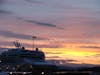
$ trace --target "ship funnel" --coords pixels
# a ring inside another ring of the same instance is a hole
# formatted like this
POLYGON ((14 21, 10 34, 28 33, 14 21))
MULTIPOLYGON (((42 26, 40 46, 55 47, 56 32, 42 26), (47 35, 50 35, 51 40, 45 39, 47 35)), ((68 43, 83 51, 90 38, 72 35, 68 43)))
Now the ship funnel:
POLYGON ((37 48, 34 50, 39 51, 39 49, 37 48))

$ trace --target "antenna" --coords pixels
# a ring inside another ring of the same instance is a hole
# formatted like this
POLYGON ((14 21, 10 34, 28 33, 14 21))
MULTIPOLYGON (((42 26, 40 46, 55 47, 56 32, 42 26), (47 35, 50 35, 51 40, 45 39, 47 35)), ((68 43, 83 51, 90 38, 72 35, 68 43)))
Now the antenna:
POLYGON ((32 36, 33 44, 33 51, 35 46, 34 40, 38 37, 35 36, 32 36))
POLYGON ((17 41, 12 43, 14 44, 16 48, 21 48, 22 47, 20 43, 17 41))

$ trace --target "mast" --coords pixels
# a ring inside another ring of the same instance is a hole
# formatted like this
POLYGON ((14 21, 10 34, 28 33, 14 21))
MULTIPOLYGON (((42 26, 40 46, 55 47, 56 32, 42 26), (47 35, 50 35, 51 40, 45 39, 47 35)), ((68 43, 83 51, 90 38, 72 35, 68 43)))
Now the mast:
POLYGON ((33 44, 33 51, 35 47, 35 42, 34 41, 37 37, 36 36, 32 36, 33 44))

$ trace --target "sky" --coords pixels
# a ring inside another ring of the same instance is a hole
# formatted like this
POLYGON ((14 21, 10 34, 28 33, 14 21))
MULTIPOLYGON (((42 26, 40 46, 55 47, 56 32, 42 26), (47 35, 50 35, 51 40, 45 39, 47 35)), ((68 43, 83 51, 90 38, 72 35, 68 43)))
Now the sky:
POLYGON ((32 48, 33 41, 32 40, 32 36, 36 36, 37 37, 34 42, 36 47, 40 48, 41 50, 45 52, 46 56, 46 60, 60 60, 59 64, 69 64, 67 63, 76 64, 85 64, 100 65, 100 1, 98 0, 0 0, 0 47, 3 48, 12 48, 13 46, 12 42, 17 40, 24 46, 28 48, 32 48))

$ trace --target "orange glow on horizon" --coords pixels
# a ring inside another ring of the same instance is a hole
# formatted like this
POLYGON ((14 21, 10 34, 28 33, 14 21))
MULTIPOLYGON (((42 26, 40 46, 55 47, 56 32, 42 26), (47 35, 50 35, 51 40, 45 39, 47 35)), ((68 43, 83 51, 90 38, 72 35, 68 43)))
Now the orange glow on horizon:
POLYGON ((91 51, 88 49, 84 51, 82 51, 84 50, 79 48, 75 49, 73 49, 69 48, 71 49, 63 48, 56 48, 58 49, 52 48, 44 48, 43 50, 46 54, 47 52, 46 57, 50 57, 52 58, 47 58, 47 60, 53 60, 51 59, 58 60, 71 60, 69 59, 73 60, 77 60, 76 61, 70 62, 68 63, 79 64, 84 64, 82 63, 87 64, 89 64, 100 65, 100 61, 99 63, 100 60, 100 57, 96 57, 98 58, 94 57, 97 55, 95 54, 99 54, 97 53, 99 52, 91 51), (53 58, 56 56, 58 56, 58 58, 53 58))
MULTIPOLYGON (((75 48, 40 48, 40 50, 44 52, 46 56, 46 60, 77 60, 75 61, 69 62, 67 63, 78 64, 89 64, 100 65, 100 57, 96 57, 96 56, 98 53, 98 51, 94 51, 94 48, 93 50, 91 49, 75 48)), ((6 46, 6 48, 16 48, 13 46, 6 46)), ((28 48, 26 49, 32 50, 32 48, 28 48)))

